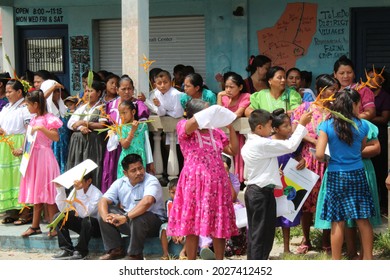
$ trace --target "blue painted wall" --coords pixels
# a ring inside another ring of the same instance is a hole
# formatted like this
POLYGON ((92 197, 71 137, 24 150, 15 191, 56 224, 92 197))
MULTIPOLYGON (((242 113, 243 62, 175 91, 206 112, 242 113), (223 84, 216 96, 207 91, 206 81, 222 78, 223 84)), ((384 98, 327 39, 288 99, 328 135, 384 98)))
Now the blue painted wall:
MULTIPOLYGON (((248 76, 245 70, 250 54, 259 55, 257 31, 274 25, 282 14, 287 4, 297 2, 285 0, 186 0, 150 0, 150 17, 204 15, 206 23, 206 63, 207 71, 205 79, 208 86, 215 91, 219 91, 219 86, 214 77, 216 73, 223 73, 230 70, 240 73, 244 77, 248 76), (244 16, 240 17, 233 16, 233 12, 237 6, 242 6, 244 10, 244 16)), ((299 69, 313 71, 314 77, 322 73, 331 73, 334 62, 338 56, 345 53, 349 55, 349 42, 350 38, 349 11, 350 7, 367 7, 390 6, 390 2, 386 0, 346 0, 341 2, 334 0, 319 1, 304 1, 310 3, 318 3, 317 22, 317 30, 305 56, 297 60, 296 65, 299 69), (342 34, 327 34, 326 20, 334 19, 343 19, 337 27, 342 34)), ((69 36, 86 35, 93 39, 92 28, 92 20, 97 19, 112 19, 121 17, 121 0, 69 0, 65 1, 39 0, 15 0, 14 7, 63 7, 64 15, 63 23, 69 25, 69 36)), ((93 55, 95 41, 90 44, 90 51, 93 55)), ((27 24, 20 22, 16 25, 27 24)))
MULTIPOLYGON (((94 70, 93 55, 97 44, 94 37, 93 30, 93 21, 101 19, 117 19, 121 17, 121 4, 120 0, 103 1, 102 0, 86 1, 36 1, 29 0, 25 1, 17 0, 14 5, 15 21, 16 26, 47 25, 52 26, 56 24, 68 25, 68 33, 69 37, 76 36, 89 36, 89 52, 91 56, 91 65, 94 70), (46 11, 53 11, 51 14, 46 11)), ((72 90, 72 73, 70 73, 70 89, 73 94, 80 92, 72 90)), ((70 58, 70 62, 69 68, 72 70, 73 66, 70 58)), ((70 57, 70 52, 67 53, 70 57)))

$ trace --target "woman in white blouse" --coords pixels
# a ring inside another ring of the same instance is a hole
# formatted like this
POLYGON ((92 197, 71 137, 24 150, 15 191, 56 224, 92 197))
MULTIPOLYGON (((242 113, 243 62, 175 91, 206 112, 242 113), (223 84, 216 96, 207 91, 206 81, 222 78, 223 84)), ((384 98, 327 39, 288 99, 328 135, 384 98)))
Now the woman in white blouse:
POLYGON ((7 214, 2 221, 2 223, 11 223, 15 221, 18 224, 23 224, 28 222, 32 217, 21 216, 18 221, 18 209, 23 208, 18 202, 19 189, 21 174, 19 171, 21 157, 16 156, 22 147, 27 127, 32 116, 30 114, 24 101, 25 92, 22 83, 17 80, 9 80, 6 85, 6 96, 9 102, 0 113, 0 141, 0 169, 0 213, 7 210, 7 214), (5 140, 9 139, 8 144, 5 140))
POLYGON ((68 121, 68 128, 74 131, 70 139, 67 163, 67 170, 68 170, 87 159, 90 159, 96 163, 98 167, 94 172, 93 183, 97 188, 101 189, 103 158, 106 145, 105 138, 107 133, 99 133, 94 129, 100 129, 105 128, 104 124, 108 121, 105 117, 105 106, 101 99, 102 92, 105 88, 105 84, 102 82, 94 80, 91 87, 87 87, 85 92, 87 103, 76 110, 68 121))

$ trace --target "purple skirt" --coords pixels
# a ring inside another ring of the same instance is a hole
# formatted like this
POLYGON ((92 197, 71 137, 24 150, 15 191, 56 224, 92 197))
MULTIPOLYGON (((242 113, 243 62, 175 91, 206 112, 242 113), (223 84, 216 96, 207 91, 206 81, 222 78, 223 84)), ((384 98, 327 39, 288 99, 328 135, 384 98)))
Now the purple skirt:
POLYGON ((103 194, 108 190, 111 185, 117 178, 117 173, 118 163, 121 151, 121 147, 122 146, 118 145, 117 149, 114 150, 110 152, 106 149, 104 156, 103 167, 103 173, 102 177, 101 190, 103 194))

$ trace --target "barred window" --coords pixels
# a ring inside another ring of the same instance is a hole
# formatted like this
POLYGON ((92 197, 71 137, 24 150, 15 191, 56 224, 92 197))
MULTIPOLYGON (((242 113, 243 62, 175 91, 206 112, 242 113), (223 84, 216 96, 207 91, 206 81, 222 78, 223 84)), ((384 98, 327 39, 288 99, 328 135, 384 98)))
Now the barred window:
POLYGON ((26 39, 26 49, 27 47, 26 64, 28 69, 34 72, 39 70, 44 69, 51 72, 58 73, 64 73, 64 63, 63 56, 64 52, 63 45, 63 38, 38 38, 36 39, 26 39))

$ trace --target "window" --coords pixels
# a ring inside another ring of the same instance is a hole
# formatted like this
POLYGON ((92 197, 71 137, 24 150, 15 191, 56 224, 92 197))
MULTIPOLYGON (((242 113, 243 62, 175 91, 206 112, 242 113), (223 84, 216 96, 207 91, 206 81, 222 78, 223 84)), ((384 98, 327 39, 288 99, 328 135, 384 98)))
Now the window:
POLYGON ((63 38, 42 38, 36 39, 30 38, 26 40, 26 64, 28 69, 34 72, 39 70, 44 69, 51 72, 58 73, 64 73, 63 52, 64 54, 63 43, 63 38))

